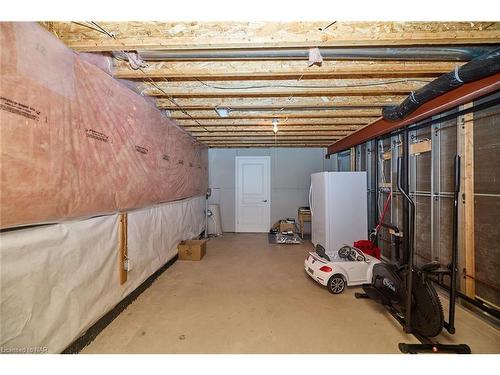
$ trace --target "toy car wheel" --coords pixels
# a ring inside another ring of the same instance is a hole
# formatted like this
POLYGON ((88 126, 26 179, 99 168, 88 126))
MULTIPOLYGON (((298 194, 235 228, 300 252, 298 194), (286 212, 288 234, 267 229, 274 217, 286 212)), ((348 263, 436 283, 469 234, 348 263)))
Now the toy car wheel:
POLYGON ((335 294, 339 294, 343 292, 345 288, 346 284, 346 282, 342 275, 338 274, 332 276, 329 280, 327 285, 329 292, 335 294))

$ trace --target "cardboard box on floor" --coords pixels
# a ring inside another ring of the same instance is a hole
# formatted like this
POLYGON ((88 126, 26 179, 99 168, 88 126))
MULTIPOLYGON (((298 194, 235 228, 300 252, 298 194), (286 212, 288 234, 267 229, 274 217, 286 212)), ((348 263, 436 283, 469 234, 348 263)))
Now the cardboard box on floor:
POLYGON ((278 228, 280 233, 281 232, 291 231, 295 233, 296 231, 295 223, 289 223, 284 220, 280 220, 273 225, 273 228, 278 228))
POLYGON ((207 239, 203 239, 201 240, 187 240, 183 241, 178 244, 178 260, 187 260, 198 261, 202 259, 206 253, 206 245, 207 239))
POLYGON ((294 223, 280 222, 279 229, 280 233, 281 232, 289 231, 296 232, 295 224, 294 223))

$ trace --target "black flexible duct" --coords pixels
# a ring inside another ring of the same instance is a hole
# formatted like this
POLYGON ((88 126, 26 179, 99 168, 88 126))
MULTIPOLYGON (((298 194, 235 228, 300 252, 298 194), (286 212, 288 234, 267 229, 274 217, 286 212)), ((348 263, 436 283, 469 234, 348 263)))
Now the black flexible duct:
POLYGON ((500 72, 500 47, 492 51, 472 60, 451 72, 443 75, 421 88, 411 93, 400 105, 387 107, 383 109, 382 114, 384 118, 389 121, 396 121, 404 118, 413 112, 424 103, 466 83, 478 80, 483 78, 500 72))

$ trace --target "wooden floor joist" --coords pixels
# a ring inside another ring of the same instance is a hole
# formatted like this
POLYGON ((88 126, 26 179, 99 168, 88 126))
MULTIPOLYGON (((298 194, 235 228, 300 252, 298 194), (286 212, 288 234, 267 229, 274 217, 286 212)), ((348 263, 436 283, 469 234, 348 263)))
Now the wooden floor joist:
POLYGON ((224 86, 215 84, 209 87, 197 82, 197 87, 183 87, 180 85, 173 87, 168 84, 159 85, 161 89, 149 87, 142 89, 142 94, 150 96, 161 97, 197 98, 224 97, 287 97, 291 95, 296 96, 329 96, 333 95, 344 96, 369 95, 406 95, 420 88, 430 81, 429 79, 422 79, 418 80, 390 84, 378 84, 370 85, 369 82, 352 84, 360 86, 336 85, 323 83, 324 87, 318 87, 319 84, 311 85, 303 84, 302 81, 291 81, 284 87, 264 87, 257 84, 251 85, 239 85, 232 81, 224 86), (293 87, 299 85, 300 83, 300 87, 293 87))
POLYGON ((246 144, 226 144, 206 145, 210 148, 273 148, 277 147, 296 148, 309 148, 313 147, 315 148, 320 147, 324 148, 328 146, 325 144, 311 144, 307 143, 287 144, 282 143, 274 144, 263 144, 255 143, 257 144, 248 143, 246 144))
MULTIPOLYGON (((217 119, 212 119, 206 120, 198 119, 195 121, 191 119, 177 119, 176 122, 182 126, 195 126, 201 124, 204 126, 229 126, 237 124, 239 126, 272 126, 272 119, 265 119, 261 120, 257 119, 244 119, 222 118, 217 119)), ((280 125, 289 126, 302 126, 325 125, 337 126, 340 125, 362 125, 367 123, 376 119, 376 117, 371 118, 339 118, 327 119, 323 118, 311 119, 278 119, 280 125)))
POLYGON ((151 99, 173 122, 210 147, 224 145, 228 147, 304 145, 312 147, 330 144, 379 120, 384 107, 399 104, 410 94, 441 75, 454 70, 479 54, 500 44, 500 22, 237 22, 84 22, 40 22, 43 26, 76 51, 112 53, 112 74, 116 79, 134 80, 130 83, 136 93, 151 99), (322 64, 309 66, 308 59, 309 50, 316 47, 324 54, 322 64), (137 61, 142 62, 141 69, 132 68, 122 50, 137 53, 137 61), (272 131, 273 120, 278 120, 279 131, 276 137, 272 131))
POLYGON ((436 77, 441 74, 446 73, 463 64, 458 62, 448 62, 420 61, 416 62, 402 61, 324 61, 321 66, 308 67, 307 61, 269 61, 221 62, 160 62, 150 63, 143 71, 132 69, 127 62, 117 61, 115 65, 113 75, 117 78, 143 80, 146 76, 153 79, 161 79, 191 81, 196 80, 240 80, 301 79, 352 78, 401 77, 405 78, 418 77, 436 77))
POLYGON ((208 145, 209 148, 271 148, 276 147, 297 148, 326 147, 328 146, 324 144, 310 144, 306 143, 300 144, 283 144, 278 144, 238 144, 228 144, 212 145, 208 145))
MULTIPOLYGON (((308 137, 307 139, 299 136, 290 137, 276 136, 267 136, 258 138, 250 137, 244 138, 246 137, 225 137, 226 139, 223 137, 219 137, 218 139, 212 139, 200 140, 206 143, 229 142, 238 143, 238 142, 245 143, 243 142, 266 143, 282 142, 295 143, 297 142, 302 143, 320 143, 325 142, 325 137, 308 137)), ((335 140, 341 137, 334 136, 330 137, 326 138, 335 140)))
MULTIPOLYGON (((256 139, 263 137, 274 137, 274 133, 271 128, 269 131, 247 132, 191 132, 198 140, 203 140, 211 138, 242 137, 250 137, 256 139)), ((338 138, 338 137, 347 135, 351 132, 339 131, 317 131, 313 133, 295 132, 282 132, 280 131, 278 136, 282 138, 288 138, 292 137, 296 138, 309 139, 322 138, 327 139, 338 138)))
MULTIPOLYGON (((284 98, 280 97, 272 98, 254 98, 250 99, 240 98, 192 98, 188 99, 184 98, 173 98, 177 104, 186 110, 215 109, 221 107, 228 107, 233 110, 246 109, 260 109, 303 108, 313 108, 352 107, 382 107, 388 105, 396 105, 406 98, 406 96, 387 95, 374 97, 370 96, 340 97, 331 96, 313 97, 296 97, 284 98)), ((179 108, 168 99, 157 99, 157 106, 161 109, 173 109, 179 108)))
POLYGON ((158 87, 165 91, 171 90, 188 93, 192 91, 195 92, 199 90, 221 91, 226 90, 239 90, 243 92, 247 90, 280 89, 323 89, 379 87, 396 90, 416 89, 433 80, 430 78, 422 78, 400 77, 398 78, 375 78, 369 79, 365 78, 349 79, 312 79, 264 80, 224 81, 168 81, 156 80, 154 84, 147 80, 142 82, 139 86, 143 94, 154 96, 163 94, 158 87))
POLYGON ((261 142, 268 142, 272 143, 276 141, 274 140, 285 142, 310 142, 315 141, 322 142, 326 142, 338 139, 342 136, 311 136, 307 137, 299 136, 279 136, 275 138, 273 135, 265 135, 267 136, 251 137, 246 137, 242 136, 238 137, 234 137, 228 136, 213 138, 202 136, 198 137, 199 141, 204 142, 210 143, 219 142, 232 142, 236 143, 241 142, 252 142, 256 143, 261 142))
POLYGON ((218 144, 211 144, 206 147, 213 148, 252 148, 259 147, 264 148, 287 147, 296 147, 294 148, 303 147, 319 147, 323 148, 328 147, 324 144, 297 143, 292 144, 284 143, 269 144, 257 143, 234 144, 228 143, 222 143, 218 144))
MULTIPOLYGON (((370 121, 377 117, 381 116, 381 108, 365 108, 355 109, 343 108, 344 109, 326 110, 281 110, 259 111, 245 110, 231 111, 227 120, 244 119, 272 119, 276 118, 301 119, 346 118, 366 118, 370 121)), ((178 109, 169 110, 168 116, 173 119, 190 119, 194 118, 198 120, 217 119, 224 119, 217 115, 213 109, 199 110, 191 110, 188 115, 178 109)))
MULTIPOLYGON (((204 127, 198 126, 183 126, 184 129, 192 134, 199 134, 217 132, 264 132, 272 130, 272 125, 267 127, 261 126, 254 127, 250 126, 208 126, 204 127)), ((279 132, 282 133, 293 132, 308 133, 312 134, 318 132, 337 132, 350 133, 360 128, 362 126, 348 126, 336 125, 330 126, 326 125, 312 126, 314 125, 306 126, 292 126, 287 125, 283 126, 279 126, 279 132)))
POLYGON ((349 22, 339 21, 322 31, 331 21, 321 22, 99 22, 100 25, 116 37, 112 38, 84 25, 70 22, 50 22, 50 29, 70 47, 78 51, 157 50, 183 50, 253 48, 297 47, 372 46, 452 45, 461 44, 478 44, 497 43, 500 38, 500 28, 497 22, 349 22))

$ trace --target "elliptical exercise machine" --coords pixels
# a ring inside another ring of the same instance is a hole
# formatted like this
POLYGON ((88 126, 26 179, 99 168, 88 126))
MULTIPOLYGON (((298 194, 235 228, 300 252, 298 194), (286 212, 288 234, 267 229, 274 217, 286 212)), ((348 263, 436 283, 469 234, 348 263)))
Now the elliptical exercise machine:
MULTIPOLYGON (((365 293, 355 293, 355 298, 369 298, 385 306, 391 315, 402 325, 405 332, 413 334, 422 344, 415 344, 399 343, 400 352, 416 354, 420 352, 433 353, 447 353, 468 354, 472 352, 467 344, 441 344, 431 339, 441 333, 443 327, 451 334, 455 333, 454 321, 455 316, 457 258, 458 199, 460 187, 460 158, 457 154, 455 161, 454 199, 453 218, 453 237, 451 263, 444 270, 436 260, 419 267, 414 264, 414 242, 415 204, 408 192, 402 185, 402 172, 401 157, 398 158, 398 177, 397 186, 402 196, 407 203, 408 220, 407 235, 405 239, 406 251, 401 260, 399 245, 401 235, 398 228, 391 224, 384 224, 393 236, 397 263, 379 263, 374 266, 371 284, 366 284, 362 286, 365 293), (444 320, 443 308, 435 289, 428 277, 430 275, 438 275, 441 279, 445 276, 450 276, 450 285, 449 312, 448 321, 444 320)), ((408 154, 408 137, 405 131, 404 138, 404 161, 407 166, 408 154)))

